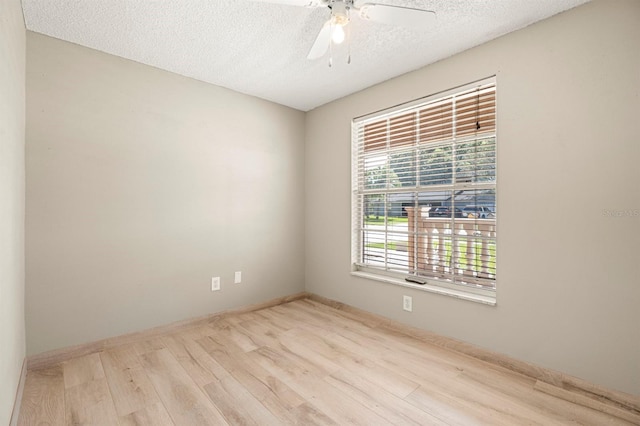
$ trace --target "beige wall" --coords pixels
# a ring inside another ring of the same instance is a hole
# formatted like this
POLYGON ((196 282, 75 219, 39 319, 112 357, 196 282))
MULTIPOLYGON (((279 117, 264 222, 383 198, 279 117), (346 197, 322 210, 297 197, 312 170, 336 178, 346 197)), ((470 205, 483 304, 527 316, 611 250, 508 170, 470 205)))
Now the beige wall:
POLYGON ((304 289, 303 189, 304 185, 304 113, 288 108, 31 32, 27 33, 27 209, 26 222, 28 354, 32 354, 130 332, 300 292, 304 289), (211 276, 222 276, 222 292, 210 292, 211 276), (234 270, 243 272, 243 284, 233 284, 234 270))
POLYGON ((4 425, 9 424, 25 354, 24 285, 24 200, 25 176, 24 160, 25 128, 25 30, 20 1, 16 0, 3 1, 0 4, 0 424, 4 425))
POLYGON ((640 211, 640 147, 637 124, 640 110, 640 1, 596 1, 440 62, 314 110, 306 118, 306 290, 401 321, 543 366, 568 373, 608 387, 640 395, 640 217, 611 217, 603 215, 603 209, 640 211), (498 75, 498 305, 493 307, 350 276, 350 120, 355 117, 493 75, 498 75), (401 311, 402 294, 413 296, 413 314, 401 311))

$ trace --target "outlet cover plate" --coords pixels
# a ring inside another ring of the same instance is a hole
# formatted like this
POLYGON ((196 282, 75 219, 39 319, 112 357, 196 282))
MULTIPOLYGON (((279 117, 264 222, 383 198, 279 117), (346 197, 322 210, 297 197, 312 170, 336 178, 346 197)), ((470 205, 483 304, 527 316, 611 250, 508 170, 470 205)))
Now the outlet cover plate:
POLYGON ((412 312, 412 297, 410 296, 405 296, 407 295, 403 296, 403 308, 405 311, 412 312))
POLYGON ((211 284, 211 291, 218 291, 222 288, 221 287, 220 277, 212 277, 211 284))

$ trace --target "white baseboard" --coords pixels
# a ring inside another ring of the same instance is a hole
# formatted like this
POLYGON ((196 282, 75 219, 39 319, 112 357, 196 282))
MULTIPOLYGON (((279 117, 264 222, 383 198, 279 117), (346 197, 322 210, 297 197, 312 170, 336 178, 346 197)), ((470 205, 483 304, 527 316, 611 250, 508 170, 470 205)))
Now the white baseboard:
POLYGON ((27 361, 26 357, 23 361, 20 377, 17 390, 13 408, 12 415, 10 421, 9 426, 17 426, 19 417, 22 399, 26 379, 27 369, 27 361))

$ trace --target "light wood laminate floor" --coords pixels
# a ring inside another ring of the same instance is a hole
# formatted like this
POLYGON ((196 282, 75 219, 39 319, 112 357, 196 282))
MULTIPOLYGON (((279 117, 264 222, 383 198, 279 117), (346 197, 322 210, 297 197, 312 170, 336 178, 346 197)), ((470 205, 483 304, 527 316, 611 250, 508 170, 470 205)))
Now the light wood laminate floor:
POLYGON ((605 425, 632 424, 618 418, 534 390, 534 380, 499 367, 381 327, 352 313, 340 311, 307 298, 265 309, 218 318, 205 325, 69 360, 50 368, 27 372, 19 425, 186 425, 344 425, 348 424, 369 425, 563 425, 568 424, 605 425))

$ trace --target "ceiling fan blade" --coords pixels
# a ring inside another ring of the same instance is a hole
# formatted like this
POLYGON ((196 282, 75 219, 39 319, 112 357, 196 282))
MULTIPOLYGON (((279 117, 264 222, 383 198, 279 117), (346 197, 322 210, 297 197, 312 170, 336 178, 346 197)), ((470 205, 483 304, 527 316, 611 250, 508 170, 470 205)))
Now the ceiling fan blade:
POLYGON ((311 60, 320 58, 325 54, 329 46, 330 41, 331 37, 331 21, 329 20, 324 24, 319 33, 315 41, 308 54, 307 58, 311 60))
POLYGON ((363 19, 387 24, 419 28, 424 28, 435 21, 435 12, 428 10, 373 3, 364 3, 358 8, 360 17, 363 19))
POLYGON ((321 0, 250 0, 256 2, 268 3, 273 4, 277 4, 295 6, 299 6, 313 8, 317 7, 323 4, 321 0))

